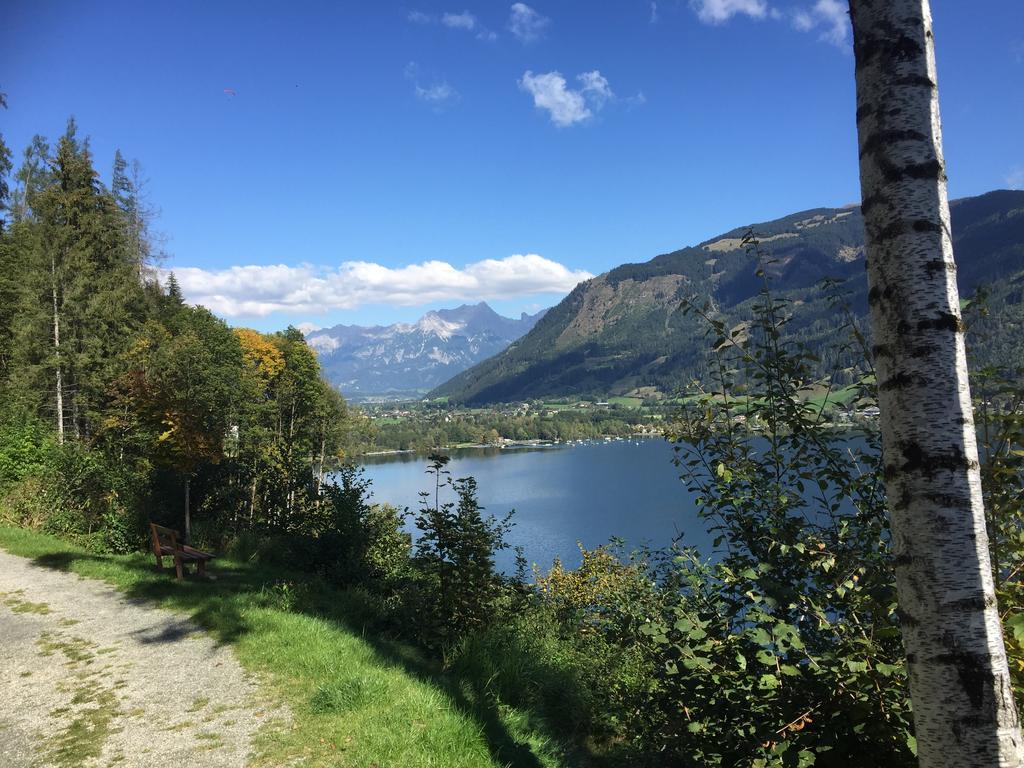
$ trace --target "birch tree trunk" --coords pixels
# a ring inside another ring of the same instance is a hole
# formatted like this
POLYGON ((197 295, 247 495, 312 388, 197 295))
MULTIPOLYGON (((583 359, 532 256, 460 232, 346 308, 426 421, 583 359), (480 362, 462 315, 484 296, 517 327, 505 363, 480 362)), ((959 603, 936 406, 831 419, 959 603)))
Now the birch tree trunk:
POLYGON ((56 365, 56 389, 55 398, 57 435, 59 444, 63 445, 64 441, 63 400, 63 385, 60 352, 60 330, 56 262, 52 256, 51 261, 51 279, 53 310, 53 337, 56 365))
POLYGON ((1010 681, 989 560, 976 441, 951 240, 945 168, 943 160, 931 15, 928 0, 850 0, 854 37, 862 206, 866 231, 869 296, 895 568, 920 764, 923 768, 1018 767, 1024 764, 1019 723, 1010 681))

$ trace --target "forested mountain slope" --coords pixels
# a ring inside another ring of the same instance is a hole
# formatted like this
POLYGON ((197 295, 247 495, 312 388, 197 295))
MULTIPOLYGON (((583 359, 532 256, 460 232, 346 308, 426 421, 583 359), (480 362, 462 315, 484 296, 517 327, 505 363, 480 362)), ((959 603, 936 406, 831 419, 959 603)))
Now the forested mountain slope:
MULTIPOLYGON (((623 265, 581 284, 538 322, 534 329, 504 352, 460 374, 431 392, 431 396, 469 403, 501 402, 548 396, 670 393, 707 373, 708 354, 707 322, 696 314, 683 312, 681 305, 688 298, 731 326, 750 319, 751 305, 763 286, 757 259, 743 239, 750 231, 756 235, 774 295, 789 301, 787 334, 817 350, 849 317, 836 306, 849 306, 851 316, 863 321, 867 313, 863 221, 858 207, 813 209, 763 223, 739 227, 713 239, 640 263, 623 265), (827 290, 821 283, 827 278, 833 281, 827 290)), ((1007 284, 1024 269, 1024 191, 996 191, 950 204, 961 296, 969 296, 983 283, 1007 284)), ((974 338, 973 348, 992 362, 1012 360, 1016 342, 974 338)), ((838 374, 840 380, 858 361, 856 352, 831 352, 821 360, 822 374, 838 374)), ((993 293, 989 310, 997 316, 1020 304, 1020 291, 999 291, 993 293)))

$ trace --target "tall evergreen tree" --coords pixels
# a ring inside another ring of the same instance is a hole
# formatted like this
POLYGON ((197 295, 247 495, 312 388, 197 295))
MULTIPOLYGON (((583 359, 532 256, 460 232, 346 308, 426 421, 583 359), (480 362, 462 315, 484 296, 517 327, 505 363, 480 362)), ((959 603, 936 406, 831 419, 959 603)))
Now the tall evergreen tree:
POLYGON ((14 221, 27 220, 31 215, 32 207, 38 194, 50 184, 52 179, 50 147, 45 137, 35 134, 29 146, 23 151, 23 162, 15 176, 16 185, 13 191, 11 208, 14 221))
POLYGON ((9 223, 8 218, 8 213, 11 207, 11 200, 9 180, 9 175, 12 169, 12 157, 11 152, 5 142, 2 134, 0 134, 0 236, 2 234, 9 223))
POLYGON ((118 358, 139 325, 143 307, 141 287, 136 282, 126 247, 124 222, 111 197, 99 184, 86 142, 79 141, 73 119, 54 153, 48 173, 39 173, 38 160, 46 142, 34 141, 24 167, 25 230, 19 251, 26 273, 14 351, 21 394, 54 419, 58 440, 63 441, 66 429, 76 436, 89 436, 102 416, 108 382, 115 378, 118 358))
POLYGON ((879 395, 887 498, 891 511, 892 546, 920 764, 925 768, 1018 767, 1024 764, 1024 751, 993 586, 951 234, 939 112, 932 21, 928 0, 852 0, 862 201, 866 232, 869 297, 879 395))
POLYGON ((150 223, 154 213, 152 209, 146 205, 144 188, 146 181, 143 176, 141 164, 135 159, 129 165, 119 149, 116 150, 112 173, 111 193, 125 220, 127 245, 130 258, 136 268, 140 282, 144 281, 153 251, 151 239, 150 223))

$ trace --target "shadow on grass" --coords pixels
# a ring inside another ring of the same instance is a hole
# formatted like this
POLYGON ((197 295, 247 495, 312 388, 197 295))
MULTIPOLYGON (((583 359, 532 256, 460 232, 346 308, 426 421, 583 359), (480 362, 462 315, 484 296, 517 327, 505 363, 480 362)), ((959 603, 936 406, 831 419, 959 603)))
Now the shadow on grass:
MULTIPOLYGON (((221 644, 233 644, 252 629, 242 612, 247 607, 278 608, 320 619, 357 636, 373 648, 380 661, 444 693, 459 712, 479 725, 494 763, 511 768, 540 768, 544 764, 529 745, 517 739, 503 720, 497 699, 488 689, 488 681, 470 674, 455 674, 441 670, 440 664, 406 643, 386 637, 373 629, 380 617, 375 615, 365 598, 354 598, 351 592, 326 586, 284 607, 278 585, 308 582, 309 576, 262 566, 239 565, 223 561, 215 570, 216 581, 189 574, 183 581, 175 581, 173 571, 161 570, 141 556, 114 557, 71 551, 63 551, 36 556, 32 562, 43 567, 112 581, 132 600, 153 602, 186 612, 192 621, 210 633, 221 644), (116 563, 116 572, 109 566, 116 563)), ((574 755, 573 764, 596 762, 597 756, 552 733, 541 713, 526 711, 532 731, 544 734, 574 755)), ((175 642, 190 633, 186 624, 182 623, 140 640, 147 643, 175 642)))

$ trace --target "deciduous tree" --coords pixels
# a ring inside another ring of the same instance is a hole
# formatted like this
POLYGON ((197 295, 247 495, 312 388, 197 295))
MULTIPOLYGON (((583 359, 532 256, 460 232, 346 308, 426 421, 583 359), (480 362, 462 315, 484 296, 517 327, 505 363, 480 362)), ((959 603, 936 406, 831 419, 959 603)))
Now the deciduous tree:
POLYGON ((886 489, 891 512, 894 561, 920 763, 924 767, 1019 766, 1024 763, 1020 728, 1008 670, 990 566, 978 458, 950 227, 945 163, 942 150, 932 20, 928 0, 850 0, 855 54, 862 202, 866 231, 869 296, 879 394, 886 489))

